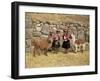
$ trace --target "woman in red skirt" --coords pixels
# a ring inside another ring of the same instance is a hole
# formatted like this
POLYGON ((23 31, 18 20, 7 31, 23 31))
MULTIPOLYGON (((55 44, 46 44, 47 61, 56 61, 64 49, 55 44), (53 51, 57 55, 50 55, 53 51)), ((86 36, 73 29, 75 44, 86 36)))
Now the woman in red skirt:
POLYGON ((62 48, 66 49, 65 50, 65 53, 68 52, 68 51, 70 47, 70 42, 71 36, 72 35, 68 34, 68 30, 64 30, 63 33, 64 31, 63 37, 63 41, 62 48))

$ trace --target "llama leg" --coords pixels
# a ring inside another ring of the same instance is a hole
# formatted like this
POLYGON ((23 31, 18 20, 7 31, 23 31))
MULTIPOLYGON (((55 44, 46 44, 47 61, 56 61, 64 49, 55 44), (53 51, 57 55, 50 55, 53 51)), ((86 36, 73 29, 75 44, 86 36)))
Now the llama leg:
POLYGON ((77 51, 77 46, 75 44, 75 54, 77 51))
POLYGON ((81 43, 80 48, 80 50, 83 54, 83 45, 81 43))
POLYGON ((47 57, 47 49, 44 49, 44 53, 47 57))
POLYGON ((41 52, 43 51, 39 49, 37 50, 38 52, 39 57, 40 56, 40 52, 41 52))
POLYGON ((85 44, 82 44, 82 54, 83 52, 84 50, 85 52, 85 44))
POLYGON ((75 53, 77 53, 78 49, 78 47, 75 43, 75 53))
POLYGON ((83 50, 85 50, 85 46, 87 45, 83 44, 83 50))
POLYGON ((35 53, 36 51, 34 47, 33 53, 32 53, 35 58, 35 53))

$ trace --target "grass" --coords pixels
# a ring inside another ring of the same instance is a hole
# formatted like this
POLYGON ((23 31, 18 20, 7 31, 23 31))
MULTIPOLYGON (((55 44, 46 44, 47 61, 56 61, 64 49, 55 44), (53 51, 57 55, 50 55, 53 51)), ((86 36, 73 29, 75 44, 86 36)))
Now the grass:
POLYGON ((36 57, 32 56, 32 54, 28 53, 26 53, 25 62, 25 67, 28 68, 32 68, 47 67, 56 67, 71 66, 78 66, 85 65, 89 65, 89 52, 88 51, 84 51, 83 53, 78 52, 78 53, 75 54, 75 53, 70 52, 66 54, 65 54, 61 52, 56 53, 58 54, 51 53, 53 52, 48 52, 48 56, 46 56, 43 54, 40 55, 40 57, 37 53, 36 57))

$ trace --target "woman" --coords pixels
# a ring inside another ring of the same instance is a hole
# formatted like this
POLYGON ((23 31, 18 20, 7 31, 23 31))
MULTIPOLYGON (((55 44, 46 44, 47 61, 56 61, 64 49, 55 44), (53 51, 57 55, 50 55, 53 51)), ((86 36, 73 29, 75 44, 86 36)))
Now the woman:
POLYGON ((70 42, 71 36, 72 35, 68 34, 68 30, 66 31, 67 30, 62 31, 64 32, 63 37, 63 41, 62 48, 66 49, 65 50, 65 53, 68 52, 68 51, 70 47, 70 42))
POLYGON ((52 44, 52 48, 57 54, 58 49, 60 46, 60 31, 55 31, 57 32, 53 34, 53 40, 52 44))
POLYGON ((71 35, 72 38, 70 40, 71 50, 74 51, 75 49, 75 43, 76 37, 75 39, 75 34, 72 30, 71 35))

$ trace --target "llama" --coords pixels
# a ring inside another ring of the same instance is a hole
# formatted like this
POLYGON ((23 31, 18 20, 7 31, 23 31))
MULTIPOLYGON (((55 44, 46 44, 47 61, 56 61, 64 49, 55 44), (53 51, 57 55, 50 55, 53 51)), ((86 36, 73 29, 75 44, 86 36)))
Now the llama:
POLYGON ((48 46, 49 48, 49 43, 47 39, 48 38, 44 38, 38 37, 39 38, 32 39, 32 46, 34 46, 33 51, 33 56, 35 56, 36 52, 40 55, 40 52, 44 52, 44 53, 47 57, 48 46))
POLYGON ((84 40, 82 39, 76 39, 75 35, 74 34, 73 32, 71 35, 72 39, 70 39, 71 48, 76 54, 78 51, 83 52, 85 50, 86 44, 84 40))

